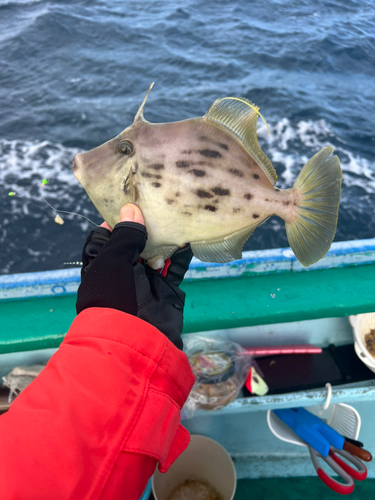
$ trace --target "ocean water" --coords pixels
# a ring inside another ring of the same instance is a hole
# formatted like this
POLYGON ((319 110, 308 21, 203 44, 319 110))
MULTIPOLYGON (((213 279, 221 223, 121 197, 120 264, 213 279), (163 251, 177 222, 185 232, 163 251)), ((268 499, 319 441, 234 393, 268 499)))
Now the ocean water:
MULTIPOLYGON (((0 0, 0 274, 65 268, 67 262, 80 261, 83 242, 92 225, 84 218, 63 214, 65 225, 54 223, 55 212, 42 199, 57 209, 79 213, 98 223, 102 219, 71 172, 71 160, 78 152, 93 148, 116 135, 131 123, 150 83, 156 81, 146 106, 145 117, 152 122, 174 121, 203 115, 216 98, 229 95, 247 97, 259 106, 270 127, 269 136, 262 121, 258 122, 260 144, 277 169, 279 188, 291 187, 304 163, 323 146, 331 144, 341 161, 344 177, 336 241, 375 237, 375 140, 374 127, 375 105, 375 13, 373 0, 268 0, 264 2, 249 0, 230 1, 170 0, 158 1, 90 0, 0 0)), ((282 219, 273 217, 254 232, 245 249, 262 249, 288 246, 282 219)))

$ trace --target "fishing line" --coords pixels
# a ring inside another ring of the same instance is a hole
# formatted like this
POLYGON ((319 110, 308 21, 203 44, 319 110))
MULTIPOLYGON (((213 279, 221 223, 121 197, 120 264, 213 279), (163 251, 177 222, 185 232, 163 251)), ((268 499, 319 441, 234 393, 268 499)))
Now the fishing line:
MULTIPOLYGON (((41 195, 42 200, 53 210, 58 213, 62 213, 69 214, 84 218, 98 228, 98 224, 97 224, 87 217, 81 214, 76 213, 68 211, 60 210, 59 210, 54 207, 42 196, 41 195)), ((9 196, 13 197, 14 196, 21 199, 26 202, 38 207, 40 209, 41 207, 34 202, 31 201, 26 199, 19 195, 15 192, 11 191, 10 193, 9 191, 9 196)), ((43 182, 41 186, 43 187, 48 183, 48 179, 43 179, 43 182)), ((56 218, 55 217, 55 222, 56 222, 62 225, 63 221, 60 217, 60 220, 56 220, 56 218)))
MULTIPOLYGON (((53 211, 57 213, 55 217, 54 221, 59 224, 64 224, 64 220, 57 214, 62 213, 73 215, 84 218, 95 226, 98 227, 96 223, 84 215, 68 211, 63 210, 59 210, 54 207, 41 195, 41 198, 53 211)), ((11 191, 7 194, 12 197, 16 197, 21 199, 27 203, 29 203, 35 206, 40 209, 40 205, 17 194, 16 192, 11 191)), ((75 265, 82 266, 82 262, 78 261, 72 262, 64 262, 63 265, 75 265)), ((42 180, 40 187, 43 188, 47 185, 50 178, 46 178, 42 180)))
POLYGON ((51 205, 51 204, 47 202, 44 197, 41 197, 45 203, 55 211, 59 213, 64 213, 79 216, 77 217, 81 217, 85 219, 97 227, 100 226, 97 224, 87 217, 81 214, 71 212, 62 210, 58 210, 51 205))

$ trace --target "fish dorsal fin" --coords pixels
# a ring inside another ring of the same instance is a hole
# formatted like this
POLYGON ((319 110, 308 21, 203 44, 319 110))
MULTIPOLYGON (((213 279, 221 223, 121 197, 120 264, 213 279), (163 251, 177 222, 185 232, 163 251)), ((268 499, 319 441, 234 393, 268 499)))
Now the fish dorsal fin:
POLYGON ((146 102, 150 92, 154 85, 154 82, 152 82, 141 105, 134 119, 134 123, 137 121, 141 121, 146 122, 145 118, 144 120, 143 112, 146 102))
POLYGON ((215 100, 203 118, 213 123, 229 132, 239 142, 262 169, 272 184, 275 185, 277 178, 276 172, 270 160, 262 150, 259 145, 257 137, 257 120, 260 115, 259 108, 245 98, 226 97, 215 100))
POLYGON ((212 262, 223 263, 232 261, 237 259, 241 259, 242 255, 242 250, 245 243, 249 238, 258 225, 255 225, 236 232, 223 238, 221 238, 196 242, 191 242, 191 248, 195 257, 204 262, 212 262))

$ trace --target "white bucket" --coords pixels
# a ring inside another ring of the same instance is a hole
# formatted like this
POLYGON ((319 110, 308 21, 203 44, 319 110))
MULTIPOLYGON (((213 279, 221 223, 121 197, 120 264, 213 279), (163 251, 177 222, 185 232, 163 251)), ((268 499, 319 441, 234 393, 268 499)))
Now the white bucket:
POLYGON ((366 348, 365 337, 366 334, 369 333, 370 329, 375 329, 375 313, 367 313, 349 317, 350 322, 353 328, 354 340, 354 345, 355 351, 360 360, 373 372, 375 372, 375 359, 366 348))
POLYGON ((152 489, 155 500, 167 500, 176 487, 188 480, 202 480, 210 484, 221 496, 223 500, 232 500, 234 496, 236 488, 236 472, 232 459, 224 448, 214 440, 204 436, 198 435, 192 435, 190 443, 187 449, 179 456, 166 473, 160 473, 157 469, 152 478, 152 489))

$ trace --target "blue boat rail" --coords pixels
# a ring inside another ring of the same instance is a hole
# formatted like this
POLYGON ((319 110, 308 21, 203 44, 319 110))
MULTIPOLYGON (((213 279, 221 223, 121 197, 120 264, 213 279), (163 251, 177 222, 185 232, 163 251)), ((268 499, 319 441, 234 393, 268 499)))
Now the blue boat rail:
MULTIPOLYGON (((308 268, 304 268, 297 260, 289 247, 276 249, 251 251, 244 252, 242 259, 224 264, 210 263, 204 263, 194 258, 186 275, 185 279, 189 281, 207 279, 233 278, 241 276, 245 276, 291 272, 305 272, 309 270, 318 270, 375 263, 375 237, 374 239, 358 240, 333 243, 325 257, 308 268)), ((80 268, 7 275, 0 276, 0 300, 9 299, 71 295, 75 294, 80 282, 80 268)))

